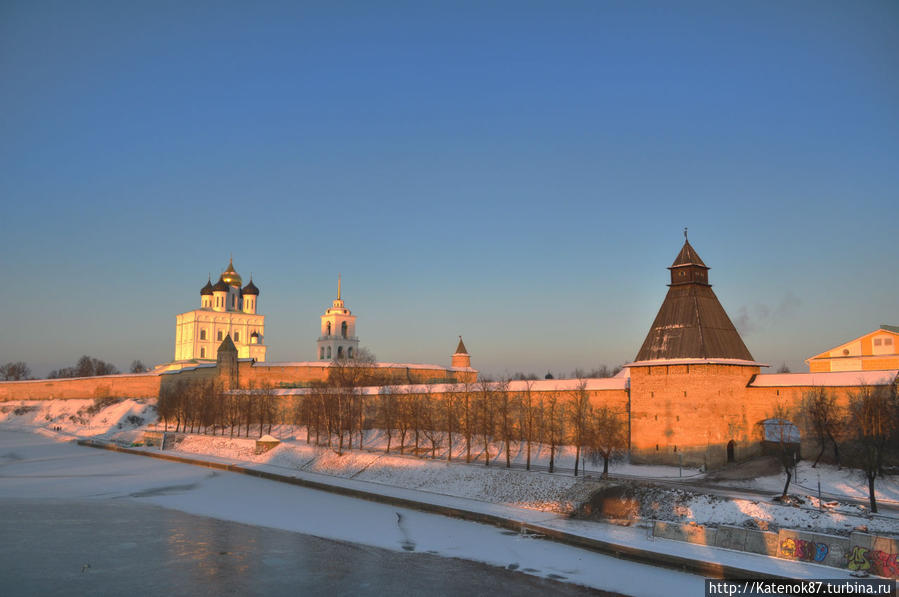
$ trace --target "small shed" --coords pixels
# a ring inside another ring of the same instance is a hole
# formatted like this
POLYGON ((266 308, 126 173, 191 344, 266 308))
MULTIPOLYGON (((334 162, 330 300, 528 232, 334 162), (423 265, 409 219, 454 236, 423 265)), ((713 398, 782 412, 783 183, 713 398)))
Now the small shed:
POLYGON ((267 434, 256 440, 255 449, 255 454, 259 455, 269 451, 280 444, 280 440, 270 435, 267 434))

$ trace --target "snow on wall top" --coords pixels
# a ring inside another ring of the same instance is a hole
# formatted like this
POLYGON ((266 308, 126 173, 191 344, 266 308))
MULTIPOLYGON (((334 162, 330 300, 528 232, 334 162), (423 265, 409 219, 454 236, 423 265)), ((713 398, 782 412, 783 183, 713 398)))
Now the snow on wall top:
MULTIPOLYGON (((360 364, 360 367, 389 368, 426 369, 475 372, 476 370, 470 367, 446 367, 438 365, 415 363, 401 363, 380 362, 368 364, 360 364)), ((333 361, 303 361, 301 362, 256 362, 253 367, 319 367, 328 368, 334 366, 333 361)), ((348 363, 347 366, 352 366, 352 363, 348 363)))
POLYGON ((723 358, 676 358, 672 359, 642 360, 632 362, 624 365, 625 368, 639 366, 680 365, 697 364, 719 364, 728 365, 751 366, 768 367, 768 364, 758 362, 750 360, 723 358))
MULTIPOLYGON (((608 378, 535 380, 531 381, 518 380, 510 381, 504 385, 498 382, 491 382, 486 385, 491 391, 525 392, 529 387, 533 391, 575 391, 583 383, 587 391, 620 390, 627 390, 629 380, 626 376, 608 378)), ((384 386, 370 386, 355 389, 361 395, 374 395, 392 393, 398 394, 402 393, 421 394, 432 393, 436 394, 463 391, 476 392, 483 389, 483 385, 479 383, 459 383, 455 384, 419 384, 384 386)), ((274 395, 285 396, 309 394, 317 390, 309 388, 292 388, 288 389, 276 389, 269 391, 274 395)), ((258 392, 262 390, 231 390, 230 394, 240 394, 258 392)))
POLYGON ((790 387, 805 386, 828 387, 875 385, 888 385, 896 381, 899 370, 878 370, 874 371, 861 371, 801 373, 757 374, 748 387, 790 387))

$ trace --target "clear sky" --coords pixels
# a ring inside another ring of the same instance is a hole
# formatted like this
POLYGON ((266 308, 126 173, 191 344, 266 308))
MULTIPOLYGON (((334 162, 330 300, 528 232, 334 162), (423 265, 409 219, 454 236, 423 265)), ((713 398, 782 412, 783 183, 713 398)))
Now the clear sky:
POLYGON ((804 359, 886 323, 899 324, 899 217, 899 6, 898 2, 525 2, 6 2, 0 4, 0 244, 4 294, 0 318, 0 363, 24 359, 39 376, 88 354, 126 368, 134 358, 153 365, 173 358, 175 314, 196 308, 209 272, 215 280, 233 252, 236 269, 259 286, 269 360, 312 360, 321 314, 335 296, 338 272, 362 342, 382 360, 447 364, 461 333, 477 367, 494 375, 518 371, 561 372, 633 360, 666 293, 667 271, 689 226, 691 242, 708 266, 716 293, 756 359, 805 371, 804 359))

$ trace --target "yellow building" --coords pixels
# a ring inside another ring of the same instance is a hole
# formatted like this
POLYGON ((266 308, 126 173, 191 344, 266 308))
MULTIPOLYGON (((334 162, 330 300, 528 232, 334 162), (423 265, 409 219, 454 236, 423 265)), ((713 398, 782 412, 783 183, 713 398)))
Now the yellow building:
POLYGON ((238 358, 250 358, 260 362, 265 362, 266 348, 264 341, 264 315, 256 313, 259 290, 251 280, 246 286, 241 287, 242 279, 233 267, 233 259, 214 285, 209 280, 201 290, 201 308, 176 315, 175 350, 174 363, 168 368, 175 368, 200 361, 215 362, 218 346, 229 335, 237 350, 238 358))
POLYGON ((899 326, 883 325, 878 329, 812 357, 806 360, 812 373, 846 371, 890 370, 899 368, 899 326))

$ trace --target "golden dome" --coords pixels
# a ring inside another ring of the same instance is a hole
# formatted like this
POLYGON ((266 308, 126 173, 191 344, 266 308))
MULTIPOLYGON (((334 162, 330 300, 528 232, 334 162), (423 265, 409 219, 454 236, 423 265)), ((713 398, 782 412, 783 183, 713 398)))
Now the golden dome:
POLYGON ((229 265, 227 268, 222 274, 221 279, 226 283, 231 286, 235 286, 240 287, 242 284, 242 280, 239 274, 235 270, 233 266, 233 258, 229 261, 229 265))

